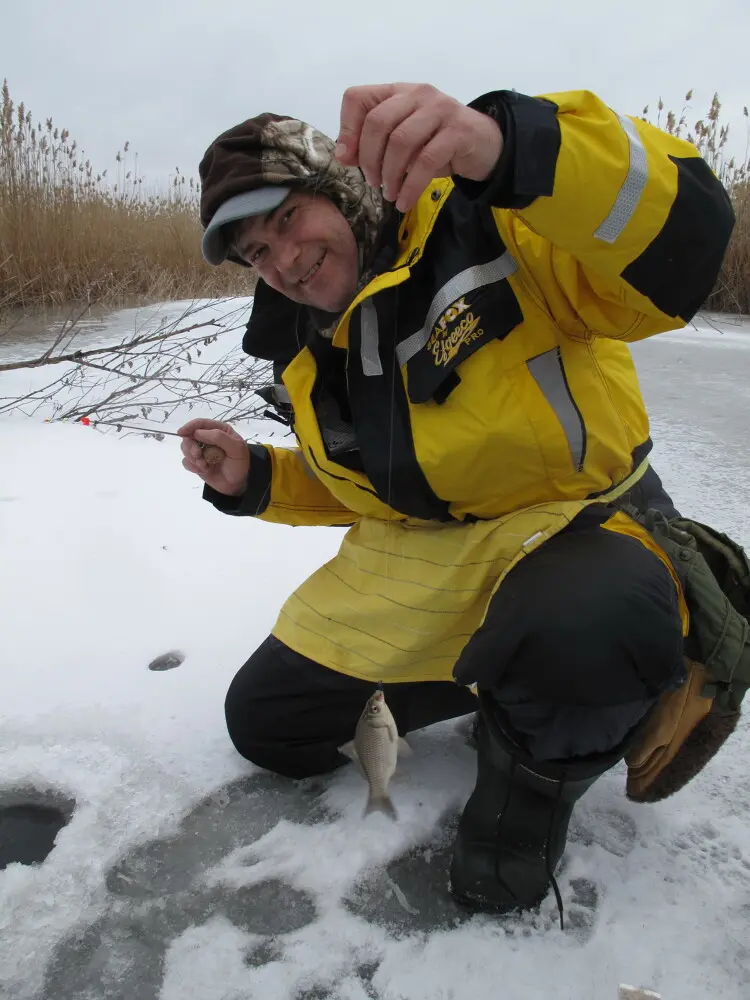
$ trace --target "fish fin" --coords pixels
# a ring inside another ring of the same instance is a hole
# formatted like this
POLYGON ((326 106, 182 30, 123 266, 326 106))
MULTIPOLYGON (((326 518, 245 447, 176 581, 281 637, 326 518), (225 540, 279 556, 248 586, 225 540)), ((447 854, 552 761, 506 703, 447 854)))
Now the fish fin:
POLYGON ((399 757, 409 757, 413 755, 413 751, 409 744, 403 737, 399 737, 398 742, 398 751, 399 757))
POLYGON ((353 741, 350 741, 338 748, 340 753, 347 757, 356 763, 359 763, 359 757, 353 741))
POLYGON ((398 821, 398 813, 392 801, 387 793, 381 796, 370 796, 366 805, 363 815, 365 817, 370 814, 376 812, 380 812, 386 814, 394 821, 398 821))

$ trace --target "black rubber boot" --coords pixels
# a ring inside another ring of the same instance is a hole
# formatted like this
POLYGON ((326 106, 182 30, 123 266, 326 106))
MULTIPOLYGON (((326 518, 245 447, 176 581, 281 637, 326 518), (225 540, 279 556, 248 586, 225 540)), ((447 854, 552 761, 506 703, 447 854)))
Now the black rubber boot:
POLYGON ((574 804, 595 781, 622 758, 624 751, 620 748, 607 755, 566 762, 539 762, 534 760, 504 732, 484 698, 478 729, 478 774, 475 788, 466 805, 459 824, 450 873, 451 892, 458 902, 473 909, 499 913, 530 909, 540 904, 552 884, 560 909, 561 903, 553 872, 564 852, 568 827, 574 804))

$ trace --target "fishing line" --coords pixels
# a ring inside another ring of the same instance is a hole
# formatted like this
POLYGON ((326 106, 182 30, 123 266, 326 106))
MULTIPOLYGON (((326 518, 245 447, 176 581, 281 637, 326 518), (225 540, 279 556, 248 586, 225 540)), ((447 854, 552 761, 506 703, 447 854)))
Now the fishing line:
MULTIPOLYGON (((395 412, 395 383, 397 375, 400 375, 400 370, 397 366, 397 352, 399 304, 399 285, 394 290, 395 295, 392 345, 390 409, 389 418, 388 441, 388 460, 387 493, 386 499, 388 507, 385 534, 385 577, 387 582, 389 575, 389 564, 390 556, 389 539, 392 540, 393 534, 392 528, 393 510, 391 500, 392 494, 393 453, 395 412)), ((380 686, 382 690, 382 680, 380 686)))

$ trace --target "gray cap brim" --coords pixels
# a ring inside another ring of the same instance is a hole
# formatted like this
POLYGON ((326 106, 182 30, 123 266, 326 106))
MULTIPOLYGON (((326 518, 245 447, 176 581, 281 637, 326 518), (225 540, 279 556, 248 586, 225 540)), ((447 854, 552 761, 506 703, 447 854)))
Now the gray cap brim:
POLYGON ((226 260, 229 248, 221 227, 231 222, 267 213, 281 204, 291 191, 290 187, 272 185, 244 192, 229 199, 220 206, 213 216, 204 233, 202 241, 202 251, 204 259, 211 265, 216 266, 226 260))

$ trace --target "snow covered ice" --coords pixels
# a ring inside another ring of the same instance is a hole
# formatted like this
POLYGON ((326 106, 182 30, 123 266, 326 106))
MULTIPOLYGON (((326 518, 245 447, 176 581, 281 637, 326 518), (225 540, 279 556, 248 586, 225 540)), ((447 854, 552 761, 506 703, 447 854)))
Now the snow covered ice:
MULTIPOLYGON (((337 550, 341 529, 288 528, 223 517, 200 499, 200 484, 180 467, 179 445, 16 416, 0 420, 0 811, 27 802, 59 808, 67 821, 43 864, 10 864, 0 872, 0 996, 5 1000, 325 1000, 465 1000, 492 996, 520 1000, 615 1000, 620 983, 642 984, 669 1000, 745 1000, 750 962, 750 788, 746 779, 750 736, 747 722, 688 789, 654 807, 628 802, 622 764, 595 784, 575 809, 561 886, 568 919, 561 932, 553 897, 524 919, 472 916, 454 907, 445 890, 452 829, 473 784, 474 753, 466 742, 466 720, 442 724, 409 737, 415 754, 401 765, 390 787, 401 819, 362 815, 364 784, 354 768, 303 782, 286 781, 252 767, 235 753, 224 730, 223 697, 233 674, 267 634, 287 593, 337 550)), ((634 346, 656 444, 653 463, 680 508, 750 544, 750 323, 708 316, 691 328, 634 346)), ((289 444, 278 424, 243 424, 244 435, 289 444)), ((0 377, 0 396, 22 388, 28 373, 0 377)))

